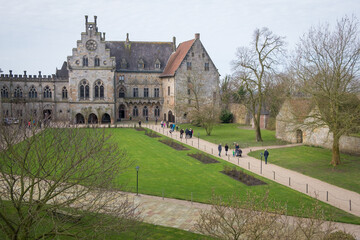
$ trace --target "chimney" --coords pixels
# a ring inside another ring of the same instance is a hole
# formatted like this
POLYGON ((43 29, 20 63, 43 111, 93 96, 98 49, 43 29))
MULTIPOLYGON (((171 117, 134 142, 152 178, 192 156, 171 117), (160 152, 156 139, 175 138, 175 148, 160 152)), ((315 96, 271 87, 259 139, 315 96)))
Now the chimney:
POLYGON ((105 32, 103 32, 103 41, 105 41, 105 32))
POLYGON ((94 16, 94 21, 96 27, 97 24, 97 16, 94 16))
POLYGON ((88 17, 89 16, 85 15, 85 23, 87 27, 88 21, 88 17))
POLYGON ((195 33, 195 39, 200 39, 200 33, 195 33))
POLYGON ((126 41, 128 44, 129 40, 129 33, 127 33, 126 36, 126 41))
POLYGON ((27 71, 24 70, 24 77, 28 76, 27 75, 27 71))
POLYGON ((176 49, 176 38, 177 37, 173 36, 173 50, 175 53, 176 49))

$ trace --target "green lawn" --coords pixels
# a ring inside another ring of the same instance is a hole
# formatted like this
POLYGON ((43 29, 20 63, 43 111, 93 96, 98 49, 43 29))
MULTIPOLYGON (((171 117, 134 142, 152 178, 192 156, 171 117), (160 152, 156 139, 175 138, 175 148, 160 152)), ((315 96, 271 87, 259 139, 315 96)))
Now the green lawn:
MULTIPOLYGON (((111 131, 113 140, 118 142, 120 147, 126 149, 130 157, 136 161, 135 165, 140 166, 139 175, 139 192, 145 194, 162 196, 163 192, 165 197, 175 198, 189 200, 193 199, 195 201, 208 203, 211 197, 213 192, 219 195, 228 196, 237 192, 243 196, 249 191, 259 194, 263 194, 268 190, 270 198, 287 205, 289 214, 294 215, 298 215, 297 211, 302 203, 307 207, 311 207, 314 199, 291 189, 261 177, 257 176, 258 178, 267 183, 267 185, 255 186, 247 186, 219 172, 223 169, 223 164, 230 164, 218 158, 221 163, 215 164, 204 164, 186 155, 190 152, 193 153, 198 151, 195 148, 188 151, 177 151, 158 141, 158 139, 148 137, 141 131, 136 131, 132 129, 107 129, 107 131, 111 131)), ((352 215, 326 204, 321 203, 327 211, 335 214, 335 221, 350 222, 360 224, 360 218, 352 215)), ((122 183, 127 183, 127 188, 121 190, 136 192, 136 172, 135 167, 126 171, 118 177, 117 182, 122 183)))
MULTIPOLYGON (((360 193, 360 157, 341 154, 341 165, 334 167, 330 165, 331 157, 331 150, 317 147, 302 146, 288 148, 274 149, 269 150, 270 155, 268 160, 271 163, 284 167, 321 180, 340 187, 360 193)), ((251 156, 259 159, 260 151, 255 151, 248 154, 251 156)))
POLYGON ((210 136, 207 136, 204 128, 198 127, 188 124, 181 124, 179 128, 183 128, 184 130, 187 128, 192 128, 194 131, 194 136, 198 137, 198 133, 200 133, 200 138, 213 143, 217 144, 222 143, 222 145, 228 144, 232 149, 234 141, 235 142, 239 143, 240 147, 244 148, 252 146, 262 146, 277 145, 286 144, 286 142, 279 140, 275 138, 275 131, 266 130, 262 129, 261 131, 263 142, 256 142, 255 137, 255 130, 243 125, 237 124, 226 124, 220 124, 215 126, 210 136))

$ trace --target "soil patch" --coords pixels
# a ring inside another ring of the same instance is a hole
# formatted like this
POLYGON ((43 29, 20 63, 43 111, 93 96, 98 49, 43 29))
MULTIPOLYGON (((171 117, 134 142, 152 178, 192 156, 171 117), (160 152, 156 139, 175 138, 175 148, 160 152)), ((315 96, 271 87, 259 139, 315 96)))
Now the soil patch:
POLYGON ((189 156, 196 159, 205 164, 218 163, 220 162, 215 159, 214 159, 207 155, 202 153, 196 153, 194 154, 186 154, 189 156))
POLYGON ((163 140, 158 140, 161 142, 171 147, 176 150, 190 150, 184 146, 169 139, 161 139, 163 140))
POLYGON ((162 137, 155 132, 147 129, 145 131, 145 135, 146 135, 152 138, 157 138, 162 137))
POLYGON ((236 169, 235 167, 233 168, 231 168, 227 166, 225 166, 223 171, 220 172, 230 177, 247 185, 248 186, 265 185, 268 184, 252 176, 247 174, 241 170, 236 169))

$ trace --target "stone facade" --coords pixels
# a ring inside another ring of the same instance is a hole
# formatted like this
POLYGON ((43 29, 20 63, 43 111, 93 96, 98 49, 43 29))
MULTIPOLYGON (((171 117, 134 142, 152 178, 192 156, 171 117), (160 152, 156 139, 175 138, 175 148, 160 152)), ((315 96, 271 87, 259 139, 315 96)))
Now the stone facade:
MULTIPOLYGON (((276 138, 284 140, 293 143, 303 143, 307 145, 318 146, 332 149, 333 136, 327 127, 316 128, 314 129, 307 127, 306 122, 311 120, 306 116, 312 115, 312 111, 317 111, 311 106, 310 102, 304 99, 299 99, 295 100, 288 100, 284 102, 276 118, 276 138)), ((340 151, 345 153, 360 154, 360 137, 342 136, 340 139, 340 151)))
POLYGON ((196 34, 195 39, 185 42, 190 44, 180 44, 179 48, 187 52, 179 54, 176 47, 176 38, 171 42, 136 42, 130 41, 128 33, 125 41, 105 41, 105 34, 98 31, 96 15, 93 22, 89 22, 85 15, 85 32, 81 33, 81 38, 63 66, 51 76, 42 76, 40 71, 38 76, 21 75, 1 74, 0 79, 2 117, 20 117, 26 112, 31 112, 38 116, 50 118, 54 120, 69 120, 73 123, 93 123, 100 122, 107 123, 124 120, 162 120, 177 121, 177 115, 182 116, 183 113, 176 113, 176 99, 178 95, 183 95, 187 88, 187 76, 190 72, 203 75, 206 83, 204 91, 211 96, 218 95, 219 73, 200 41, 200 35, 196 34), (175 71, 170 75, 164 74, 169 66, 175 71), (193 70, 189 71, 186 66, 190 60, 193 66, 193 70), (178 62, 176 66, 171 63, 178 62), (204 68, 206 62, 208 68, 204 68))

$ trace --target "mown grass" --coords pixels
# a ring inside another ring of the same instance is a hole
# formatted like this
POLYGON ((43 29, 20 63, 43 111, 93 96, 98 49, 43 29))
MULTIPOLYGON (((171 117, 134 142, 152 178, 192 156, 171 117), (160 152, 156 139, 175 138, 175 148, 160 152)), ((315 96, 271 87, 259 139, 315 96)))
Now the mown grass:
MULTIPOLYGON (((303 174, 329 183, 355 192, 360 193, 360 174, 359 176, 360 168, 360 156, 353 156, 345 154, 341 154, 341 165, 334 167, 330 164, 332 156, 331 150, 317 147, 305 146, 297 146, 297 147, 274 149, 268 150, 270 154, 268 161, 273 164, 302 173, 303 174)), ((260 151, 255 151, 248 154, 251 156, 260 159, 260 151)))
POLYGON ((242 149, 243 148, 257 146, 282 145, 286 144, 286 142, 276 139, 275 135, 275 131, 273 131, 262 129, 261 131, 263 142, 256 142, 255 135, 255 130, 243 125, 231 123, 232 124, 222 124, 216 125, 212 131, 210 136, 207 136, 204 128, 199 127, 189 124, 179 124, 179 131, 182 127, 185 131, 186 128, 192 128, 194 131, 194 136, 197 137, 200 132, 200 138, 213 143, 217 144, 222 143, 222 145, 228 144, 232 149, 234 146, 234 142, 238 143, 242 149))
MULTIPOLYGON (((156 139, 148 137, 142 132, 138 132, 132 129, 108 129, 112 134, 112 140, 118 142, 119 147, 126 149, 130 157, 136 161, 135 165, 140 166, 139 175, 139 192, 145 194, 188 200, 209 203, 213 193, 223 196, 229 196, 235 193, 245 196, 247 191, 262 195, 268 192, 270 198, 284 205, 286 204, 290 215, 302 215, 298 211, 302 204, 307 208, 311 208, 315 200, 308 196, 244 170, 247 174, 252 175, 267 183, 267 185, 255 186, 248 186, 229 177, 221 173, 223 169, 223 165, 232 165, 220 159, 220 163, 214 164, 203 164, 197 160, 186 155, 189 153, 195 153, 199 151, 193 148, 188 151, 178 151, 160 142, 156 139)), ((321 203, 327 213, 334 213, 334 220, 339 221, 360 224, 360 218, 347 213, 341 210, 326 204, 321 203)), ((118 183, 127 183, 127 187, 122 190, 136 192, 136 171, 134 167, 126 171, 117 178, 118 183)))

